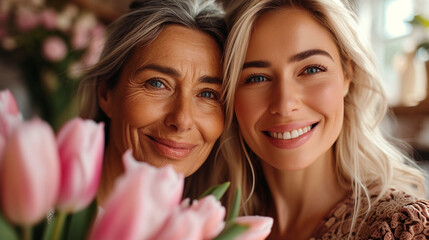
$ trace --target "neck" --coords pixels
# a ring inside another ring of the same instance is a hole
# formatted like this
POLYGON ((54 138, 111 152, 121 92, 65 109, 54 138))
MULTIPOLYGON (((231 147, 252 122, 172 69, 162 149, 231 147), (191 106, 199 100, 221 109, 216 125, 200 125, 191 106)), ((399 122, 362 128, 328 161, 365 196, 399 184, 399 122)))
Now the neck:
POLYGON ((264 172, 274 201, 276 218, 276 224, 273 228, 273 233, 274 239, 308 239, 321 221, 337 203, 344 199, 346 195, 346 190, 342 188, 338 182, 335 172, 335 159, 331 150, 318 160, 311 165, 301 170, 291 172, 279 170, 263 162, 264 172))
POLYGON ((122 155, 117 149, 112 147, 113 146, 108 145, 104 155, 102 171, 99 188, 97 194, 97 199, 98 205, 103 206, 109 195, 113 189, 116 180, 124 171, 122 159, 122 155))

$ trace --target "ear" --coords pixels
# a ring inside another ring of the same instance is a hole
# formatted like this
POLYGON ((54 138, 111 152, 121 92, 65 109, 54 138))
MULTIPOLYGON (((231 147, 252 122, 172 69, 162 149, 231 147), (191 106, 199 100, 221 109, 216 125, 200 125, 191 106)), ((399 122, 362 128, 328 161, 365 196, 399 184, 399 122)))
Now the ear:
POLYGON ((111 116, 113 109, 112 89, 109 89, 107 86, 106 80, 102 82, 100 82, 97 86, 97 96, 98 104, 99 106, 108 117, 111 118, 111 116))
POLYGON ((351 60, 347 60, 347 61, 344 71, 344 82, 343 97, 344 97, 348 94, 350 86, 350 84, 353 78, 354 74, 353 62, 351 60))

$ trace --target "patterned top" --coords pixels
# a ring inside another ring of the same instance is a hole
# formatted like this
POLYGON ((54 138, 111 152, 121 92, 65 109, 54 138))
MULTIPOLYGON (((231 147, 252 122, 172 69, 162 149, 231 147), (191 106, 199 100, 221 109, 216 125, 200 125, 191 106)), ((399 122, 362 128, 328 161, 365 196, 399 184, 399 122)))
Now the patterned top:
MULTIPOLYGON (((429 239, 429 201, 418 199, 401 191, 390 188, 379 201, 374 204, 372 209, 367 218, 361 226, 360 231, 358 229, 364 217, 358 217, 356 230, 353 231, 351 239, 373 239, 394 240, 392 239, 411 240, 429 239), (359 232, 357 237, 356 232, 359 232)), ((354 202, 352 198, 348 197, 337 205, 316 229, 310 240, 341 239, 347 239, 350 232, 354 202)), ((371 198, 375 198, 377 194, 372 194, 371 198)), ((378 192, 373 189, 369 192, 378 192)), ((366 200, 363 204, 367 204, 366 200)))

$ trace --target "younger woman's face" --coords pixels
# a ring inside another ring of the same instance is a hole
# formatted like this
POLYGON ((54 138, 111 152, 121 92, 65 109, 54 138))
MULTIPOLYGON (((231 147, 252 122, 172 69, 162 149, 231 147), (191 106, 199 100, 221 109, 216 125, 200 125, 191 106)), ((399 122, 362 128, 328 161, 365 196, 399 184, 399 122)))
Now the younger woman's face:
POLYGON ((290 171, 299 170, 308 166, 318 159, 332 156, 332 147, 339 135, 343 123, 344 97, 348 91, 350 80, 346 78, 342 66, 339 51, 330 33, 307 12, 300 9, 285 8, 262 15, 257 21, 252 32, 237 90, 234 105, 241 133, 249 147, 265 162, 278 169, 290 171))

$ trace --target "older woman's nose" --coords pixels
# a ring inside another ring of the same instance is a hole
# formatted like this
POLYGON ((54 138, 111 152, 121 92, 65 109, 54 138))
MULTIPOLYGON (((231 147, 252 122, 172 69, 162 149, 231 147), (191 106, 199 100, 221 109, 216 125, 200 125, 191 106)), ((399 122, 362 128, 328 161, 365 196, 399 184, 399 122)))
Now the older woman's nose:
POLYGON ((287 116, 298 110, 301 102, 300 98, 299 87, 293 80, 279 79, 278 83, 272 88, 272 92, 270 95, 270 103, 269 110, 271 114, 283 116, 287 116))
POLYGON ((192 129, 194 125, 194 108, 191 97, 183 95, 181 95, 172 101, 172 105, 171 103, 170 111, 167 115, 165 121, 166 125, 173 128, 178 131, 188 131, 192 129))

